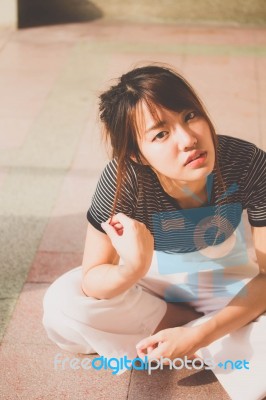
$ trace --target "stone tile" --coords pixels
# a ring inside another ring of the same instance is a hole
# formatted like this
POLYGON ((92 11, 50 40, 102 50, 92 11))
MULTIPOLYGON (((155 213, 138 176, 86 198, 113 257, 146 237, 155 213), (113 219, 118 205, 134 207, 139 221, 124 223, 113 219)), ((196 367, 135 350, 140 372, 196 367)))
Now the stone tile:
POLYGON ((4 338, 5 331, 7 327, 9 321, 12 315, 12 313, 16 304, 16 298, 1 298, 0 301, 0 341, 1 343, 3 336, 4 338))
MULTIPOLYGON (((31 73, 38 72, 42 77, 46 77, 50 76, 51 80, 55 78, 67 60, 71 47, 62 42, 59 44, 56 43, 49 46, 35 44, 30 42, 26 43, 21 42, 20 35, 24 31, 17 31, 8 42, 0 54, 0 69, 7 71, 10 70, 16 72, 18 76, 22 70, 26 74, 29 70, 31 73), (52 56, 56 50, 56 57, 52 57, 52 56)), ((31 37, 34 37, 34 30, 30 30, 31 37)))
MULTIPOLYGON (((0 107, 0 114, 2 118, 10 119, 14 118, 14 110, 16 110, 16 118, 13 124, 19 128, 18 122, 28 119, 33 120, 39 113, 58 76, 58 74, 66 61, 69 49, 63 45, 55 47, 39 46, 12 41, 10 41, 0 53, 0 84, 1 88, 0 107), (15 96, 13 89, 15 87, 15 96), (57 56, 54 57, 55 51, 57 56)), ((19 129, 17 129, 19 138, 22 134, 19 129)))
MULTIPOLYGON (((1 216, 0 254, 2 265, 0 272, 1 280, 0 286, 4 297, 11 297, 18 295, 38 247, 47 221, 55 204, 65 173, 71 165, 80 136, 83 132, 84 124, 87 119, 89 106, 91 102, 90 96, 92 76, 88 74, 87 65, 92 65, 90 54, 86 54, 87 62, 84 58, 83 48, 78 46, 50 94, 39 118, 35 120, 34 127, 25 144, 16 155, 15 162, 18 168, 12 168, 5 180, 5 184, 0 199, 1 216)), ((11 102, 6 104, 5 91, 1 92, 1 100, 10 114, 18 116, 17 107, 14 107, 13 101, 26 102, 24 92, 30 97, 30 102, 34 102, 34 107, 27 109, 22 107, 19 111, 24 114, 26 109, 31 112, 38 109, 37 101, 26 84, 27 78, 17 76, 16 80, 12 81, 12 76, 16 71, 7 71, 5 75, 0 75, 0 80, 9 82, 5 87, 11 102), (7 91, 12 82, 13 91, 7 91)), ((87 222, 86 213, 78 218, 70 216, 67 222, 63 212, 62 220, 69 226, 67 241, 63 240, 65 248, 69 251, 79 252, 83 250, 87 222), (74 250, 68 245, 68 239, 73 246, 74 250)), ((82 179, 74 186, 76 191, 80 191, 79 183, 86 189, 87 185, 82 179)), ((93 71, 102 77, 100 69, 96 69, 96 60, 93 71)), ((35 71, 39 84, 43 77, 35 71)), ((28 70, 25 74, 29 80, 31 75, 28 70)), ((97 79, 93 79, 94 84, 97 85, 97 79)), ((49 86, 44 89, 49 92, 49 86)), ((78 203, 75 198, 73 204, 78 203)), ((66 213, 70 212, 68 206, 66 213)), ((10 162, 9 156, 6 161, 10 162)), ((57 241, 58 236, 53 239, 57 241)))
POLYGON ((257 76, 256 74, 256 78, 259 82, 261 84, 265 87, 263 87, 263 91, 264 97, 266 94, 265 88, 266 84, 266 57, 264 58, 257 58, 256 63, 256 67, 255 65, 257 76))
POLYGON ((79 143, 70 169, 64 178, 59 192, 49 221, 46 227, 40 244, 39 251, 43 252, 64 253, 83 253, 87 224, 86 214, 90 204, 91 199, 96 187, 97 182, 104 167, 108 161, 107 154, 104 154, 104 146, 100 141, 100 132, 98 131, 92 135, 92 132, 96 130, 92 128, 96 125, 95 120, 88 120, 82 136, 79 143))
POLYGON ((2 167, 0 167, 0 192, 1 194, 1 189, 4 184, 6 177, 7 179, 8 173, 8 168, 2 167))
POLYGON ((0 119, 0 149, 18 148, 18 147, 22 146, 27 136, 29 130, 32 123, 32 119, 28 118, 15 118, 6 116, 0 119))
POLYGON ((128 400, 147 400, 158 397, 171 400, 178 399, 183 400, 190 399, 192 400, 196 398, 204 400, 208 398, 215 400, 230 400, 230 398, 221 386, 212 372, 203 370, 197 371, 189 371, 185 369, 177 370, 171 370, 166 367, 162 370, 155 370, 150 375, 145 371, 133 371, 129 389, 129 395, 128 400), (142 390, 139 390, 140 386, 142 390))
POLYGON ((0 113, 1 117, 7 117, 11 118, 16 110, 16 115, 20 118, 32 118, 36 117, 40 110, 44 100, 49 90, 42 79, 40 75, 34 77, 29 73, 22 76, 16 71, 9 70, 5 71, 0 68, 0 83, 1 87, 0 108, 0 113), (15 97, 12 88, 16 87, 16 95, 15 97))
POLYGON ((14 110, 16 110, 16 118, 24 119, 35 118, 39 112, 56 79, 61 68, 66 59, 68 52, 64 45, 57 48, 50 48, 48 47, 17 43, 13 40, 8 42, 0 54, 0 78, 1 92, 0 105, 1 103, 0 115, 11 118, 13 117, 14 110), (56 51, 57 57, 53 57, 56 51), (15 96, 12 88, 15 88, 15 96))
MULTIPOLYGON (((14 36, 15 41, 23 44, 24 43, 30 43, 35 44, 39 46, 45 45, 46 46, 52 46, 55 44, 62 46, 67 45, 71 46, 81 39, 85 37, 93 39, 99 35, 100 31, 99 27, 102 25, 102 22, 94 21, 90 21, 92 22, 77 23, 62 25, 44 26, 27 29, 23 29, 17 32, 14 36)), ((107 26, 104 22, 103 25, 107 26)))
POLYGON ((188 30, 188 36, 187 43, 202 44, 212 44, 219 45, 223 44, 230 45, 245 45, 243 46, 252 45, 255 43, 255 31, 251 28, 252 29, 242 27, 242 29, 237 28, 233 28, 219 27, 217 30, 217 27, 195 27, 191 26, 188 30))
POLYGON ((40 244, 39 251, 52 252, 62 252, 83 253, 86 234, 87 226, 88 223, 86 217, 86 213, 89 206, 88 195, 86 199, 85 195, 83 200, 87 200, 83 207, 82 213, 73 214, 68 211, 64 215, 60 217, 53 216, 49 221, 46 227, 40 244))
MULTIPOLYGON (((264 95, 261 95, 260 102, 260 111, 259 122, 260 140, 260 147, 266 151, 266 134, 265 136, 266 128, 266 116, 264 111, 266 106, 266 98, 265 93, 264 91, 264 95)), ((265 84, 265 88, 266 90, 266 86, 265 84)))
POLYGON ((266 44, 266 29, 264 28, 254 28, 254 34, 256 42, 256 44, 263 46, 265 46, 266 44))
MULTIPOLYGON (((97 371, 93 369, 86 370, 83 368, 76 370, 70 368, 69 364, 65 364, 65 369, 54 369, 54 357, 60 352, 62 358, 68 357, 73 358, 74 356, 66 352, 55 350, 54 346, 44 345, 25 345, 10 343, 4 343, 0 351, 1 364, 5 367, 1 370, 0 387, 1 397, 5 399, 36 400, 54 400, 55 398, 69 400, 75 399, 80 400, 88 399, 103 400, 108 399, 126 400, 130 376, 130 371, 118 376, 112 374, 110 370, 103 370, 97 371)), ((83 358, 88 358, 92 359, 96 356, 85 356, 78 355, 79 361, 83 358)))
POLYGON ((0 28, 0 52, 4 47, 5 45, 12 36, 13 34, 13 29, 8 27, 3 27, 2 25, 0 28))
POLYGON ((23 289, 20 295, 3 339, 3 343, 26 344, 51 344, 51 342, 48 338, 46 333, 42 325, 42 316, 43 312, 42 303, 44 294, 49 285, 47 284, 33 284, 29 283, 24 285, 23 289))
POLYGON ((226 60, 218 57, 187 56, 185 63, 185 73, 203 100, 219 133, 231 135, 254 142, 259 145, 260 141, 259 134, 259 113, 257 105, 258 100, 254 58, 244 58, 245 62, 243 66, 243 58, 239 57, 231 57, 226 60), (209 61, 212 66, 211 71, 208 67, 209 61))
MULTIPOLYGON (((23 217, 18 215, 2 216, 0 225, 1 229, 0 240, 0 257, 1 261, 0 276, 0 292, 2 298, 17 298, 22 289, 22 288, 27 276, 29 268, 32 264, 34 257, 40 241, 45 224, 45 219, 41 219, 30 217, 23 217)), ((2 209, 2 213, 4 213, 4 206, 2 209)), ((3 197, 3 193, 1 193, 1 197, 3 197)))
POLYGON ((120 51, 119 54, 113 54, 111 57, 106 79, 107 87, 111 82, 112 79, 120 77, 124 73, 136 67, 140 67, 144 65, 152 64, 157 63, 163 63, 168 64, 175 67, 176 69, 181 70, 183 69, 184 57, 182 54, 174 54, 165 52, 158 51, 156 52, 152 49, 147 56, 147 54, 145 50, 142 52, 139 51, 135 53, 125 53, 124 51, 120 51))
MULTIPOLYGON (((87 220, 86 215, 101 172, 108 161, 103 154, 103 150, 98 152, 92 153, 92 149, 87 146, 89 141, 87 133, 81 137, 81 141, 70 170, 65 177, 59 193, 49 221, 45 229, 39 249, 41 251, 83 253, 87 226, 87 220), (98 162, 92 161, 98 158, 98 162)), ((94 151, 97 147, 100 150, 99 143, 95 140, 94 151)))
POLYGON ((56 278, 60 276, 64 273, 71 269, 81 265, 83 253, 63 253, 39 251, 36 254, 36 255, 31 268, 28 275, 27 282, 38 282, 42 283, 47 282, 52 283, 56 278))
POLYGON ((79 38, 85 41, 106 41, 113 40, 117 42, 120 40, 129 43, 133 42, 138 43, 142 41, 153 43, 155 37, 158 42, 164 43, 169 40, 173 43, 182 43, 187 33, 187 27, 181 26, 176 26, 176 24, 170 24, 166 26, 160 23, 147 24, 145 23, 133 23, 129 21, 108 21, 101 19, 103 20, 93 21, 89 23, 77 24, 67 24, 67 30, 61 26, 52 27, 30 29, 35 33, 35 37, 31 37, 27 32, 20 36, 20 40, 28 40, 32 42, 37 40, 40 44, 44 39, 44 35, 43 31, 45 31, 45 40, 49 43, 60 43, 62 40, 66 43, 76 42, 79 38))
POLYGON ((118 40, 125 37, 128 43, 133 42, 137 43, 141 42, 160 43, 171 44, 184 43, 188 31, 187 27, 177 26, 174 24, 167 25, 155 23, 151 24, 140 23, 136 24, 128 22, 119 22, 116 27, 117 35, 115 35, 115 31, 113 29, 112 35, 113 37, 117 36, 118 40))
POLYGON ((266 70, 265 72, 266 66, 266 58, 262 59, 257 60, 256 68, 257 76, 258 103, 258 105, 257 103, 259 115, 260 137, 260 144, 262 148, 266 151, 266 134, 265 136, 266 128, 266 117, 265 113, 266 105, 266 70))
MULTIPOLYGON (((83 133, 85 124, 90 115, 89 111, 94 98, 94 89, 98 89, 106 66, 106 56, 102 54, 92 59, 91 54, 88 48, 84 47, 83 43, 79 43, 73 50, 69 59, 46 99, 38 116, 35 120, 26 144, 21 150, 17 158, 16 163, 20 165, 29 164, 34 167, 43 168, 45 167, 67 169, 69 168, 73 159, 80 137, 83 133), (87 65, 90 65, 89 74, 87 65), (100 64, 101 68, 97 65, 100 64)), ((23 93, 20 87, 19 93, 21 98, 23 93)))
POLYGON ((90 109, 89 115, 84 128, 84 131, 81 137, 71 166, 71 170, 75 170, 75 174, 83 175, 88 181, 92 178, 98 178, 103 168, 109 160, 108 154, 101 133, 101 127, 100 123, 98 119, 98 106, 95 101, 92 105, 90 109))

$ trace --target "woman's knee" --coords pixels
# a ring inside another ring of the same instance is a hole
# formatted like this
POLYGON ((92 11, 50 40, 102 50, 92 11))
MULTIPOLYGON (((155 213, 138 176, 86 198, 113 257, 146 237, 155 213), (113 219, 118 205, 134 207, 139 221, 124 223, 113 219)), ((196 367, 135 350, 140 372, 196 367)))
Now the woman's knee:
POLYGON ((80 272, 76 269, 74 270, 68 272, 60 277, 50 285, 45 294, 43 300, 43 324, 49 338, 54 341, 65 335, 68 330, 68 324, 70 327, 71 324, 65 312, 65 308, 68 302, 71 302, 76 293, 79 289, 78 287, 79 283, 78 283, 77 279, 70 279, 75 277, 80 272))
POLYGON ((50 316, 64 312, 66 304, 74 302, 71 300, 78 296, 82 296, 83 294, 81 287, 81 267, 78 267, 64 274, 55 280, 48 288, 44 296, 43 301, 43 306, 44 316, 46 319, 50 316))
POLYGON ((49 339, 59 346, 61 349, 75 353, 82 353, 87 354, 94 353, 94 351, 87 340, 81 333, 79 327, 80 322, 79 317, 78 303, 73 300, 73 292, 68 293, 67 287, 64 292, 56 280, 46 291, 43 301, 43 316, 42 323, 49 339), (68 304, 71 304, 72 312, 74 314, 72 318, 67 311, 68 307, 68 304), (73 309, 76 303, 76 310, 73 309))

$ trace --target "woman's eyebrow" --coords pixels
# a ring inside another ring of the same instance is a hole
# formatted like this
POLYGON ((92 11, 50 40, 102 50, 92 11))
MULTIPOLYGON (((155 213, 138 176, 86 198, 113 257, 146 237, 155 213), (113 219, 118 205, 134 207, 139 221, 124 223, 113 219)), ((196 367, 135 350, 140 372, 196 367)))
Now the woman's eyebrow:
POLYGON ((145 134, 147 134, 154 130, 155 130, 162 127, 166 125, 166 121, 165 120, 161 120, 157 122, 146 131, 145 134))

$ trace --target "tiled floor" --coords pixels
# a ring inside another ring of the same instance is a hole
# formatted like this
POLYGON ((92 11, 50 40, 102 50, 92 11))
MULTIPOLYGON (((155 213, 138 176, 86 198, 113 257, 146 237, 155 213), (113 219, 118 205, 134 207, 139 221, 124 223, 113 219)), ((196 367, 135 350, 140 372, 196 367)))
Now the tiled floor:
POLYGON ((86 212, 99 174, 107 159, 104 149, 100 142, 100 132, 97 120, 97 95, 116 77, 137 64, 150 61, 171 63, 185 74, 194 85, 208 107, 219 132, 250 140, 266 150, 266 112, 266 29, 195 27, 96 22, 29 29, 16 32, 0 30, 0 260, 0 298, 2 347, 1 356, 0 398, 7 399, 130 399, 148 399, 160 397, 170 399, 229 399, 212 372, 203 371, 189 372, 158 371, 148 378, 144 372, 136 371, 114 376, 106 371, 97 373, 90 371, 54 370, 53 357, 60 351, 48 340, 41 324, 43 294, 50 283, 58 276, 81 263, 86 230, 86 212))

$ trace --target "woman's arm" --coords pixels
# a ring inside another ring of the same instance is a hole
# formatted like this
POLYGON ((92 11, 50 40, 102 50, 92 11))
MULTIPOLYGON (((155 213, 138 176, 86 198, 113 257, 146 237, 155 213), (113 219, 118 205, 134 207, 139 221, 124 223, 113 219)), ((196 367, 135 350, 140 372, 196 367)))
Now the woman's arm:
POLYGON ((205 341, 204 345, 208 345, 219 338, 231 332, 240 328, 256 318, 266 311, 266 227, 253 227, 253 239, 260 271, 258 275, 249 282, 231 301, 225 308, 218 313, 210 320, 200 326, 205 341))
POLYGON ((266 227, 255 227, 253 233, 254 244, 260 269, 260 273, 247 284, 231 301, 227 306, 206 322, 200 325, 193 327, 188 327, 184 326, 162 330, 153 335, 141 340, 137 345, 138 357, 144 357, 148 351, 148 358, 158 358, 161 356, 173 359, 186 356, 190 357, 199 349, 207 346, 223 336, 240 328, 255 319, 260 315, 266 311, 266 227))
POLYGON ((107 222, 102 225, 107 234, 105 234, 97 230, 89 223, 88 228, 82 264, 83 269, 82 288, 86 295, 102 299, 111 298, 122 293, 134 285, 140 279, 145 275, 150 266, 153 250, 153 238, 145 226, 145 225, 126 216, 121 213, 115 216, 111 225, 107 222), (119 257, 123 259, 125 265, 118 265, 119 257), (122 229, 115 228, 116 226, 123 227, 122 229))

